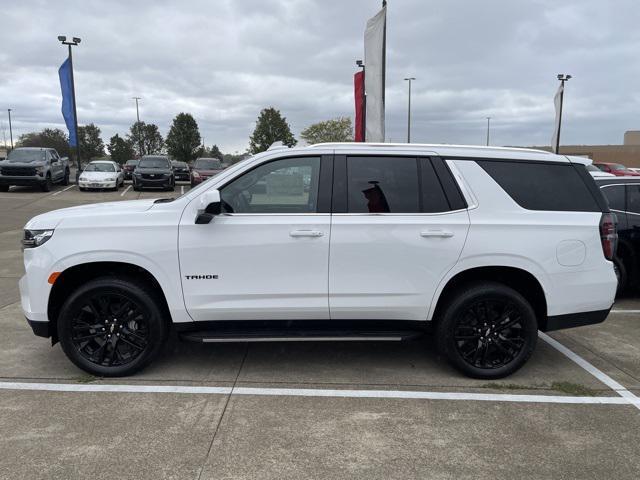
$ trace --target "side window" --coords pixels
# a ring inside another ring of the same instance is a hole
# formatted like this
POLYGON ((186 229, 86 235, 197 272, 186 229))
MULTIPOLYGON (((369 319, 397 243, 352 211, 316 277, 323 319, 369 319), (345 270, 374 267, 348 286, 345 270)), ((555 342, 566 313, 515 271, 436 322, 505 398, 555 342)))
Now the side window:
POLYGON ((640 214, 640 185, 634 184, 630 184, 626 186, 627 196, 627 206, 626 211, 633 213, 640 214))
POLYGON ((420 205, 417 158, 399 157, 384 157, 347 157, 347 212, 352 213, 415 213, 420 212, 420 205))
POLYGON ((515 202, 525 209, 547 211, 564 211, 599 212, 600 208, 594 197, 576 169, 572 164, 562 163, 541 163, 510 161, 477 160, 478 164, 498 183, 515 202))
POLYGON ((222 188, 221 197, 224 212, 231 213, 316 213, 317 205, 320 165, 320 157, 302 157, 282 159, 264 164, 244 174, 222 188))
POLYGON ((611 209, 622 211, 625 211, 625 185, 613 185, 611 186, 603 186, 601 190, 606 198, 611 209))
POLYGON ((451 210, 449 203, 445 194, 440 180, 434 169, 433 165, 429 159, 422 159, 421 168, 421 180, 422 202, 422 211, 428 213, 434 213, 443 212, 451 210))

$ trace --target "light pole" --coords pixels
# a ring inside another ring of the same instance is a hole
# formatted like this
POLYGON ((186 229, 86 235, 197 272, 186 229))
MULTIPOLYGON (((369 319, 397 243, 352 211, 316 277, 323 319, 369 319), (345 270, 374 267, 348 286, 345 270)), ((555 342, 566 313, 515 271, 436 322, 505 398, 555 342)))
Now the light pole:
POLYGON ((573 77, 571 75, 563 74, 558 74, 557 79, 561 82, 560 101, 558 119, 557 136, 556 140, 555 153, 559 153, 560 138, 560 134, 562 118, 563 103, 564 91, 564 83, 573 77))
POLYGON ((490 140, 490 123, 491 117, 489 116, 485 118, 487 119, 487 124, 486 141, 486 145, 489 146, 490 140))
POLYGON ((12 151, 14 147, 13 143, 12 130, 12 126, 11 113, 12 109, 10 108, 8 108, 8 115, 10 134, 10 139, 11 147, 12 151))
POLYGON ((136 96, 131 98, 135 100, 136 106, 136 110, 137 120, 136 127, 138 132, 139 146, 139 156, 141 157, 143 152, 142 151, 142 139, 140 133, 140 125, 139 108, 138 101, 142 98, 136 96))
POLYGON ((57 36, 58 40, 64 45, 68 45, 68 54, 70 69, 71 88, 73 104, 74 124, 74 128, 76 140, 76 156, 77 160, 76 183, 78 182, 81 170, 80 147, 80 141, 78 133, 78 125, 76 103, 75 88, 73 68, 72 50, 71 46, 77 46, 81 41, 81 39, 77 37, 73 37, 69 42, 66 36, 57 36))
POLYGON ((416 79, 415 77, 409 77, 403 79, 408 82, 408 112, 407 135, 407 143, 411 142, 410 138, 411 136, 411 89, 412 81, 416 79))

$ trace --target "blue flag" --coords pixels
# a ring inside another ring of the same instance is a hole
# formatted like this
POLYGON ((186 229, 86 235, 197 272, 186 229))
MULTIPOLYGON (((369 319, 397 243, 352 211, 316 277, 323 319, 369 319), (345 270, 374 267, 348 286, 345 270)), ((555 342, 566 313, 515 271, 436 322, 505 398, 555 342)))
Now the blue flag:
POLYGON ((68 57, 59 68, 59 74, 62 96, 62 105, 61 109, 69 134, 69 145, 73 147, 77 146, 77 140, 75 132, 74 101, 72 93, 71 67, 68 57))

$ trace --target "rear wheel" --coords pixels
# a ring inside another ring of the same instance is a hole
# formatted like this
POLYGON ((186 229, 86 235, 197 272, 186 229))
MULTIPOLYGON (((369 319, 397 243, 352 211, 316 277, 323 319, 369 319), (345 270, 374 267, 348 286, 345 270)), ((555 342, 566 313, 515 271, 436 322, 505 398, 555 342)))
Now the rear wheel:
POLYGON ((453 366, 470 377, 486 379, 496 379, 510 375, 525 364, 535 349, 537 338, 537 322, 534 310, 525 298, 514 290, 502 284, 491 282, 486 282, 472 285, 460 290, 445 308, 437 329, 437 341, 439 351, 446 356, 453 366))
POLYGON ((94 375, 111 377, 130 375, 145 367, 158 355, 167 337, 168 328, 157 296, 136 281, 105 277, 90 281, 73 292, 63 305, 58 318, 58 335, 63 350, 69 359, 78 367, 94 375))

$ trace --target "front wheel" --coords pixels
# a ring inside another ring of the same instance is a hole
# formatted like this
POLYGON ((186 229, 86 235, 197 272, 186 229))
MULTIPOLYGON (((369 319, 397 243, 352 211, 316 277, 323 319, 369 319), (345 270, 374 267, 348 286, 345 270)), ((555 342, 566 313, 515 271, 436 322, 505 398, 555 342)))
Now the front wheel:
POLYGON ((527 300, 516 291, 500 283, 483 282, 460 289, 445 308, 437 328, 437 341, 439 351, 446 356, 453 366, 468 376, 475 378, 488 379, 503 378, 515 372, 525 364, 534 351, 537 340, 537 322, 535 312, 527 300))
POLYGON ((141 284, 133 280, 102 277, 88 282, 73 292, 63 305, 58 318, 58 336, 63 350, 69 359, 78 367, 94 375, 110 377, 131 375, 148 365, 159 353, 167 337, 168 329, 160 302, 156 295, 141 284))
POLYGON ((50 192, 52 187, 52 180, 50 175, 48 173, 47 175, 44 182, 41 185, 41 190, 44 192, 50 192))

